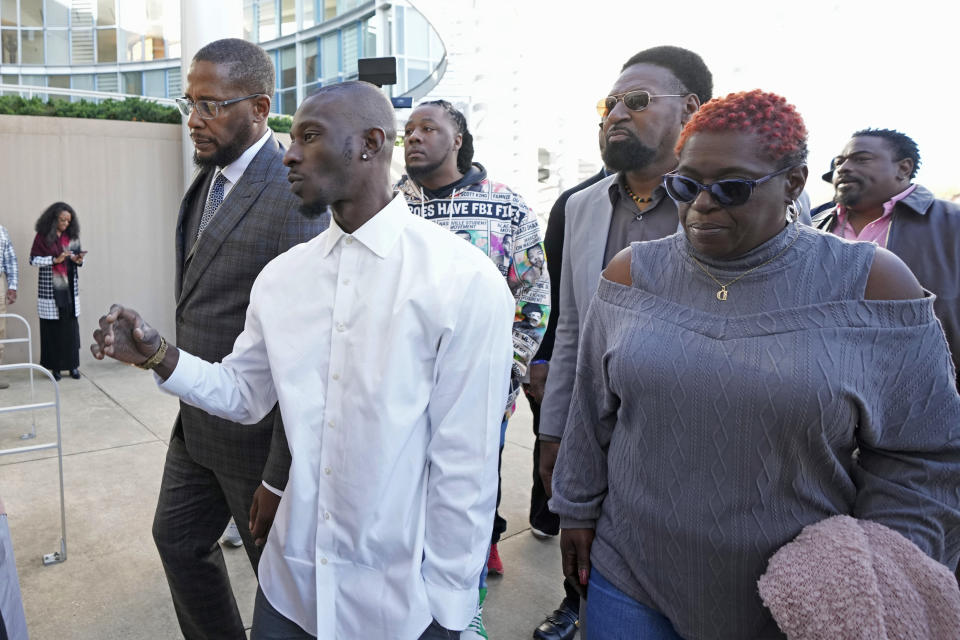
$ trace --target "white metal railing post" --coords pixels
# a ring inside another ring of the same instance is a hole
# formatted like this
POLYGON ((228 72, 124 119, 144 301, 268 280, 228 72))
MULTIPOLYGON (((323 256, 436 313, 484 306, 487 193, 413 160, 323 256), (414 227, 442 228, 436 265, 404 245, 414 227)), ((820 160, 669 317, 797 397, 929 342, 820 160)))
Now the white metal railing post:
POLYGON ((31 445, 8 449, 0 450, 0 456, 32 452, 56 448, 58 460, 61 532, 59 550, 43 555, 43 564, 48 565, 64 562, 67 557, 64 479, 63 469, 62 438, 59 386, 50 371, 39 365, 31 363, 19 363, 21 364, 0 365, 0 373, 11 371, 27 369, 39 371, 47 377, 53 385, 55 396, 54 402, 39 403, 33 402, 27 404, 0 407, 0 414, 48 408, 55 408, 56 414, 57 437, 55 442, 31 445))
MULTIPOLYGON (((28 350, 28 362, 33 364, 32 351, 32 343, 31 328, 28 321, 23 317, 17 314, 4 313, 0 315, 0 319, 16 319, 23 323, 26 328, 27 338, 5 338, 0 340, 0 344, 4 344, 26 342, 28 350)), ((35 414, 32 414, 32 421, 31 432, 19 435, 22 440, 31 439, 36 437, 36 419, 35 414)), ((34 384, 33 369, 30 369, 29 376, 30 380, 31 402, 34 397, 34 384)))

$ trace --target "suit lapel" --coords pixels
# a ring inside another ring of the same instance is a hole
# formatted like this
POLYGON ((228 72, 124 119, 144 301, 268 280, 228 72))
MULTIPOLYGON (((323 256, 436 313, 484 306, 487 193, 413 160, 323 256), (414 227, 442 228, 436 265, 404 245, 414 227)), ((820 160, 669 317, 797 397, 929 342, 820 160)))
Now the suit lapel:
POLYGON ((581 217, 582 226, 579 231, 584 239, 585 247, 584 254, 584 268, 581 272, 581 286, 577 301, 582 303, 580 319, 582 324, 589 303, 597 289, 600 279, 613 210, 609 195, 609 187, 617 178, 618 174, 614 174, 602 180, 595 185, 592 200, 581 217))
POLYGON ((192 246, 190 239, 185 238, 184 248, 190 261, 189 267, 184 274, 180 300, 185 299, 193 289, 227 237, 242 221, 259 195, 268 184, 269 171, 273 158, 279 152, 279 145, 272 135, 253 159, 217 211, 199 239, 192 246))
POLYGON ((202 169, 196 173, 192 182, 181 201, 176 226, 175 242, 176 252, 175 299, 179 301, 182 289, 184 260, 192 244, 186 237, 186 223, 189 209, 193 204, 194 199, 204 192, 204 187, 210 180, 213 173, 212 169, 202 169))

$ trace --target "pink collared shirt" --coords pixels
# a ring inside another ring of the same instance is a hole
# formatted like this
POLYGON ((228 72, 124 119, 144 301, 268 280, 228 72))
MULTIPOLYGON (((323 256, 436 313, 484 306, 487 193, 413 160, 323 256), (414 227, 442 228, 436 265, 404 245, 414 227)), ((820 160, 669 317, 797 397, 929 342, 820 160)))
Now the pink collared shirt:
POLYGON ((892 220, 892 212, 896 203, 904 199, 917 187, 912 183, 908 188, 893 197, 883 204, 883 213, 880 217, 866 225, 858 235, 848 220, 847 212, 843 205, 837 205, 837 223, 832 232, 842 238, 853 241, 865 241, 872 242, 881 247, 886 248, 889 236, 889 231, 892 220))

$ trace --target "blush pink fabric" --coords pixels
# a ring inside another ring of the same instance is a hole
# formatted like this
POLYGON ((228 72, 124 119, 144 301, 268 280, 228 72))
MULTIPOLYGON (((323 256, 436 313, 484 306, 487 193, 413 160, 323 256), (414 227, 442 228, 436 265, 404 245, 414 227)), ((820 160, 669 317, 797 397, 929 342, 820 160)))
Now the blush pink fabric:
POLYGON ((844 516, 835 516, 804 528, 797 537, 774 554, 758 584, 760 596, 788 640, 960 640, 960 594, 956 579, 949 569, 932 559, 902 535, 878 523, 844 516))

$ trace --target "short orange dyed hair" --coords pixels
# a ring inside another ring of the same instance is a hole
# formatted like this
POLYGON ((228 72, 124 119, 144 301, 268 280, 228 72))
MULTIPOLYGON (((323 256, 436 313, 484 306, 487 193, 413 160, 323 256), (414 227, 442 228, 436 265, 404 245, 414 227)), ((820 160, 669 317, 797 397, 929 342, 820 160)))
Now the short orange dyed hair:
POLYGON ((675 149, 678 155, 690 137, 699 132, 743 131, 757 134, 762 141, 763 149, 771 160, 782 166, 801 164, 807 160, 807 131, 802 118, 794 106, 788 103, 783 97, 757 89, 747 92, 731 93, 724 97, 711 100, 701 107, 683 129, 675 149))

